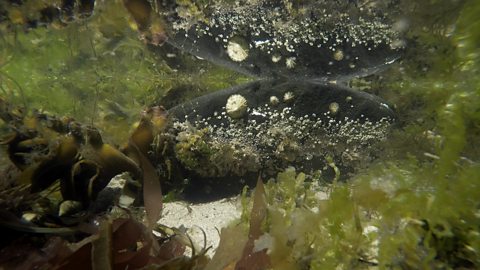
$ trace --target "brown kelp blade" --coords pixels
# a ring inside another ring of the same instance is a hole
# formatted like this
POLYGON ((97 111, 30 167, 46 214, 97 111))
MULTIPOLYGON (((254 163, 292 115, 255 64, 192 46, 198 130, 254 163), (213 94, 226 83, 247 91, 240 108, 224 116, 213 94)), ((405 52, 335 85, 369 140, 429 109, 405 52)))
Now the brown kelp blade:
POLYGON ((238 270, 257 270, 268 269, 270 265, 270 259, 267 254, 266 250, 254 251, 255 241, 261 236, 263 232, 261 227, 267 215, 267 205, 265 195, 265 189, 262 181, 259 177, 257 183, 253 198, 253 205, 250 218, 250 224, 248 240, 245 246, 242 257, 236 264, 235 269, 238 270))
POLYGON ((129 151, 134 154, 139 161, 140 166, 143 172, 143 197, 147 220, 150 229, 152 229, 160 218, 163 205, 162 200, 163 196, 161 190, 160 180, 158 175, 155 169, 151 163, 145 155, 144 155, 131 138, 128 147, 129 151))
POLYGON ((125 152, 135 160, 137 161, 143 172, 143 197, 145 209, 147 215, 147 219, 150 229, 153 228, 160 217, 162 209, 162 194, 160 182, 160 178, 154 167, 148 157, 150 149, 155 137, 163 130, 166 124, 167 114, 164 108, 159 106, 155 106, 144 111, 142 118, 138 126, 133 132, 126 147, 125 152))

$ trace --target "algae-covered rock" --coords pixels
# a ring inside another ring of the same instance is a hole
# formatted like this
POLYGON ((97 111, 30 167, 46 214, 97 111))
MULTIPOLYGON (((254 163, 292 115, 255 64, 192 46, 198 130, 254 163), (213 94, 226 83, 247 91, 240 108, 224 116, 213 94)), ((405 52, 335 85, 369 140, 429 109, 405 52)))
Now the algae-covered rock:
POLYGON ((237 186, 237 193, 244 184, 254 183, 259 175, 265 180, 291 165, 311 173, 323 173, 325 179, 340 179, 340 171, 344 179, 354 172, 365 167, 374 160, 380 150, 378 143, 386 140, 391 124, 397 119, 394 110, 382 99, 366 93, 339 86, 305 82, 285 82, 273 80, 271 81, 259 81, 210 94, 179 105, 169 110, 174 126, 169 132, 175 136, 173 142, 175 146, 174 156, 187 170, 186 175, 197 195, 201 194, 201 189, 220 196, 233 192, 237 186), (232 96, 239 96, 248 104, 244 116, 233 118, 228 114, 228 103, 232 96), (278 103, 271 104, 272 97, 278 97, 278 103), (227 185, 232 189, 227 192, 227 185))

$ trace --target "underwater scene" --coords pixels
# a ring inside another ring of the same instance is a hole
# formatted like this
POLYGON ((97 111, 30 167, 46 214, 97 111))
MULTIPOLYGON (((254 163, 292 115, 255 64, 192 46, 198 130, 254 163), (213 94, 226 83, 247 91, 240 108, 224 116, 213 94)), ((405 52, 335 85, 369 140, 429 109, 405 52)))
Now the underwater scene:
POLYGON ((480 269, 480 55, 480 0, 28 0, 0 0, 0 265, 0 269, 195 269, 199 270, 380 269, 480 269))

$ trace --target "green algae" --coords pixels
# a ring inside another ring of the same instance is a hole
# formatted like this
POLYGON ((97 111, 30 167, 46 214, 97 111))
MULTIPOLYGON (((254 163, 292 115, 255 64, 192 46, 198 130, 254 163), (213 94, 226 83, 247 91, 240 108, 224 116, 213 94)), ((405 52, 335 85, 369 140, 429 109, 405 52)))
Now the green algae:
MULTIPOLYGON (((328 192, 328 199, 318 196, 323 191, 318 186, 305 180, 305 175, 296 173, 292 168, 279 174, 276 181, 271 181, 266 185, 267 216, 258 245, 267 248, 274 269, 346 269, 449 269, 463 267, 467 269, 477 269, 480 264, 478 253, 480 246, 478 203, 476 199, 480 195, 478 177, 480 170, 479 164, 466 166, 450 179, 440 179, 433 173, 431 167, 414 165, 410 162, 380 164, 366 173, 357 177, 348 183, 339 183, 328 192)), ((244 207, 248 209, 248 203, 244 203, 244 207)))
POLYGON ((53 114, 69 116, 83 122, 101 126, 109 138, 118 143, 125 141, 131 124, 136 120, 143 108, 159 102, 170 89, 182 84, 192 85, 195 90, 187 95, 193 97, 212 91, 231 86, 245 80, 245 78, 184 54, 177 57, 183 66, 193 66, 180 71, 171 67, 162 53, 147 49, 146 45, 139 39, 136 30, 131 27, 132 23, 121 1, 97 2, 95 14, 87 20, 74 21, 59 29, 51 27, 41 27, 27 30, 21 25, 1 28, 0 47, 0 92, 13 103, 32 109, 41 109, 53 114))

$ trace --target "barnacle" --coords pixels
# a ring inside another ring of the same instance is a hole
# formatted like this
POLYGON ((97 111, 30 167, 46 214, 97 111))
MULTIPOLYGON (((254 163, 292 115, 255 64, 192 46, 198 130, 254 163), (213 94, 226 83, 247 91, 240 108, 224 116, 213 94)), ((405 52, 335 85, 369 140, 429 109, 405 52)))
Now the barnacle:
POLYGON ((245 114, 247 110, 248 106, 247 100, 242 96, 237 94, 229 97, 225 106, 226 113, 233 119, 242 118, 245 114))

